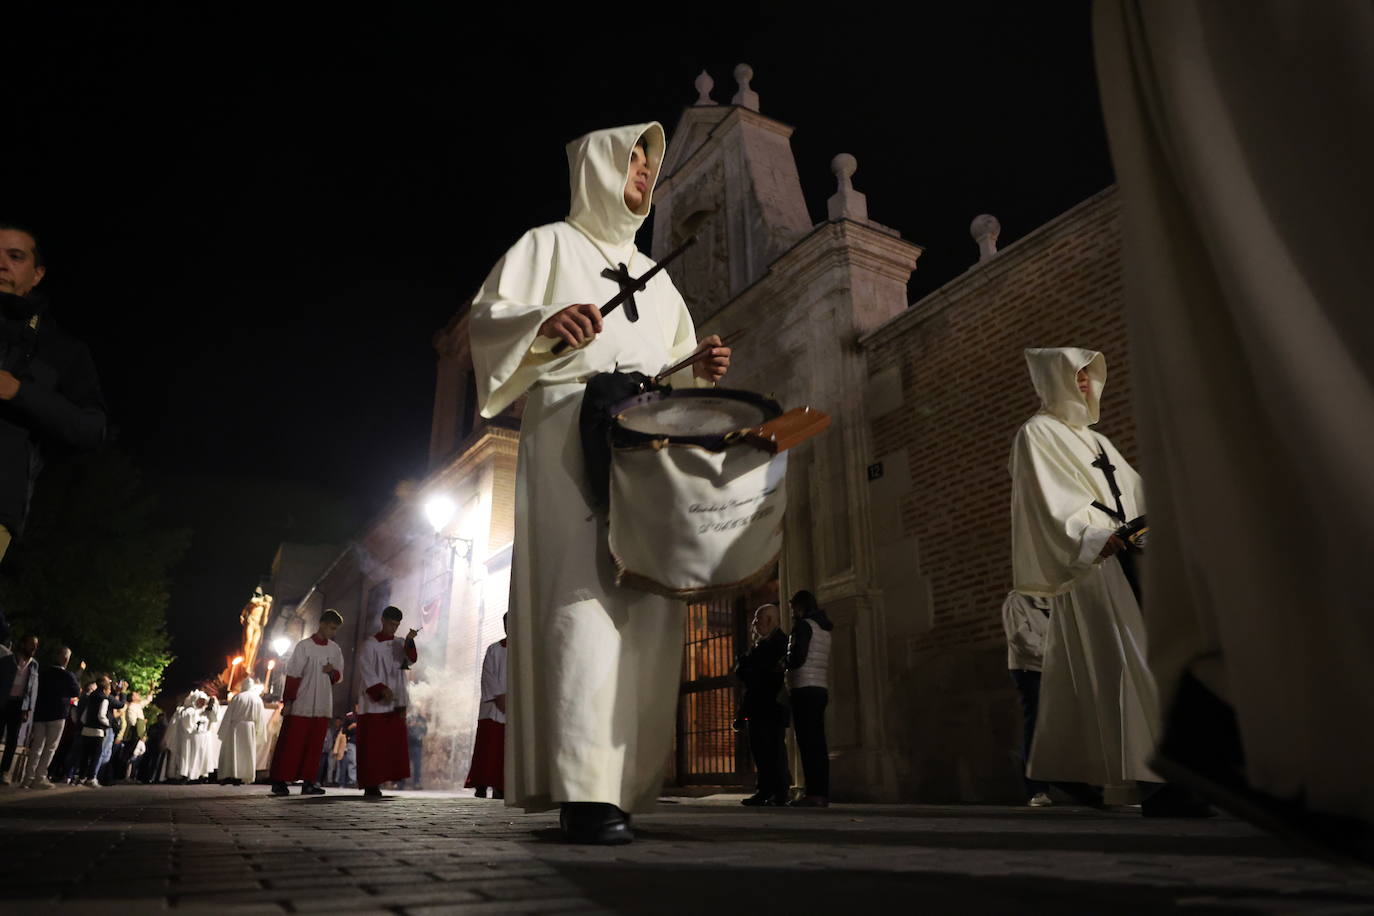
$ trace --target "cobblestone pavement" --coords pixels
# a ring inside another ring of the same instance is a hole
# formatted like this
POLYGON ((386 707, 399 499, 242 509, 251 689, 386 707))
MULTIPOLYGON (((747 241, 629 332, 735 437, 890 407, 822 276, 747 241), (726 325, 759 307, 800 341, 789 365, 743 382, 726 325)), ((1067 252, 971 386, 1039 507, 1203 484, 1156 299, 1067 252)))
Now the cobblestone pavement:
POLYGON ((823 810, 741 808, 737 796, 674 800, 634 820, 639 842, 620 848, 573 847, 557 842, 556 814, 526 815, 491 801, 421 791, 369 803, 347 789, 319 797, 271 798, 262 787, 127 786, 35 792, 8 788, 0 798, 0 878, 4 912, 141 913, 164 908, 192 912, 475 914, 594 912, 671 914, 880 912, 1057 914, 1228 913, 1374 914, 1374 872, 1346 871, 1293 855, 1275 841, 1234 820, 1144 821, 1137 815, 1061 807, 1042 809, 970 806, 839 805, 823 810))

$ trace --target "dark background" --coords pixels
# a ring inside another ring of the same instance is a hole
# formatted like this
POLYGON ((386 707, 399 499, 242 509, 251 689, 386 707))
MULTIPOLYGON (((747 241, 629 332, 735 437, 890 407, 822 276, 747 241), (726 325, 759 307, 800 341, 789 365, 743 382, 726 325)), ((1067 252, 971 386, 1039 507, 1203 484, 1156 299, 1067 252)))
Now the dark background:
POLYGON ((136 456, 169 524, 191 526, 196 535, 173 592, 169 623, 179 660, 168 674, 173 687, 210 673, 238 643, 238 613, 281 540, 343 541, 388 501, 400 480, 424 475, 434 380, 433 336, 522 230, 563 216, 567 197, 563 143, 589 129, 659 119, 670 132, 703 67, 716 79, 715 100, 729 103, 735 63, 751 63, 762 112, 796 127, 793 146, 813 219, 821 219, 834 185, 828 162, 839 151, 857 156, 856 187, 868 195, 870 215, 926 248, 910 287, 913 301, 965 270, 977 257, 967 226, 978 212, 1000 217, 1003 247, 1112 181, 1094 81, 1088 3, 848 6, 805 12, 803 4, 662 7, 581 7, 550 15, 536 5, 493 5, 481 13, 406 5, 295 11, 280 7, 13 8, 0 67, 1 216, 34 223, 47 247, 54 314, 93 349, 121 445, 136 456))

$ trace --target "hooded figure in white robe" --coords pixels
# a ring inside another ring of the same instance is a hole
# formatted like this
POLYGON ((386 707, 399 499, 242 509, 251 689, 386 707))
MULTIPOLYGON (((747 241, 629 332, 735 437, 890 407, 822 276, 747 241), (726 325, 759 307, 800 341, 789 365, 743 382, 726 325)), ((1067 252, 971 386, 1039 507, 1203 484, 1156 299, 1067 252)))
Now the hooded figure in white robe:
MULTIPOLYGON (((510 606, 509 688, 506 769, 506 804, 539 811, 566 802, 599 802, 632 812, 652 805, 659 794, 671 750, 684 634, 684 603, 616 586, 604 518, 595 512, 585 476, 578 421, 587 377, 617 369, 654 375, 697 348, 693 319, 665 270, 635 295, 639 320, 631 322, 625 307, 605 317, 603 331, 589 344, 556 356, 550 352, 557 341, 537 335, 544 321, 571 304, 605 302, 621 289, 601 272, 624 264, 633 276, 643 275, 654 263, 635 248, 634 235, 648 214, 666 141, 660 124, 650 123, 593 132, 567 145, 573 199, 568 219, 527 231, 492 270, 472 304, 471 339, 482 416, 494 417, 526 392, 517 470, 516 523, 510 606), (644 137, 651 177, 640 208, 633 212, 623 199, 633 149, 644 137)), ((670 379, 677 387, 697 384, 690 369, 670 379)))
MULTIPOLYGON (((1094 22, 1099 84, 1122 202, 1124 282, 1142 446, 1149 458, 1153 532, 1148 576, 1150 660, 1168 710, 1180 688, 1201 683, 1176 711, 1200 709, 1199 689, 1229 705, 1243 754, 1238 777, 1265 795, 1327 815, 1353 815, 1374 826, 1374 680, 1368 671, 1374 640, 1368 571, 1374 530, 1374 274, 1368 248, 1374 229, 1374 8, 1367 3, 1148 3, 1141 0, 1098 0, 1094 22)), ((1255 814, 1214 794, 1239 813, 1255 814)), ((1188 761, 1204 769, 1222 762, 1188 761)))
POLYGON ((263 686, 246 679, 242 690, 231 699, 227 706, 219 727, 221 746, 218 762, 218 776, 220 780, 238 780, 248 784, 253 783, 256 775, 257 750, 266 741, 265 712, 260 695, 263 686))
POLYGON ((1033 780, 1082 783, 1105 787, 1125 787, 1137 781, 1160 781, 1148 766, 1158 716, 1155 686, 1147 668, 1142 611, 1118 560, 1101 554, 1121 523, 1093 503, 1116 509, 1105 472, 1092 464, 1102 453, 1113 466, 1125 518, 1131 520, 1145 513, 1140 477, 1106 437, 1093 430, 1106 377, 1105 358, 1098 352, 1076 348, 1026 349, 1025 356, 1042 408, 1018 430, 1011 453, 1013 574, 1015 591, 1049 599, 1051 611, 1046 639, 1037 723, 1026 774, 1033 780), (1086 395, 1077 387, 1078 370, 1086 370, 1089 390, 1086 395))

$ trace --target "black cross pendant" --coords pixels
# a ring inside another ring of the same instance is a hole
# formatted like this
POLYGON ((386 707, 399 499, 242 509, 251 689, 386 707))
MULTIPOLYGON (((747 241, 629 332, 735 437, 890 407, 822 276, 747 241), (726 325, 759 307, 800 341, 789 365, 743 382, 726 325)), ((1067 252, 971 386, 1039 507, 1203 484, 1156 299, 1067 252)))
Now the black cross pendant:
MULTIPOLYGON (((625 264, 621 263, 616 271, 608 267, 601 272, 602 277, 617 281, 621 291, 630 288, 641 292, 645 287, 641 282, 630 275, 625 264)), ((627 318, 632 323, 637 322, 639 318, 636 301, 632 293, 622 304, 627 318)))

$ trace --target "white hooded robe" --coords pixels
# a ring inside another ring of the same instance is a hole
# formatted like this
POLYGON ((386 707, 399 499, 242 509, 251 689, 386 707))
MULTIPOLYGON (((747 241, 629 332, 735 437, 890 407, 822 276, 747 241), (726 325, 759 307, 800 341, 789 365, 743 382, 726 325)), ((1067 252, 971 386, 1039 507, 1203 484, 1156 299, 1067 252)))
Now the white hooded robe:
POLYGON ((220 780, 237 779, 250 784, 254 781, 258 748, 265 742, 266 734, 264 708, 260 695, 262 686, 255 685, 234 696, 227 705, 219 730, 221 748, 218 760, 218 776, 220 780))
POLYGON ((1127 520, 1145 514, 1141 479, 1105 436, 1092 432, 1106 375, 1105 360, 1097 351, 1064 348, 1026 350, 1026 360, 1043 408, 1018 430, 1011 452, 1013 577, 1016 592, 1048 598, 1051 606, 1035 734, 1026 775, 1041 781, 1081 782, 1099 786, 1126 786, 1137 780, 1159 781, 1147 765, 1158 717, 1155 687, 1146 663, 1144 625, 1140 607, 1117 559, 1099 560, 1100 551, 1120 523, 1091 503, 1116 508, 1104 472, 1092 464, 1102 449, 1113 466, 1127 520), (1086 398, 1076 387, 1078 369, 1088 369, 1091 392, 1086 398))
POLYGON ((1374 620, 1368 569, 1374 542, 1374 270, 1368 249, 1374 228, 1374 7, 1367 3, 1216 3, 1098 0, 1094 25, 1099 85, 1122 201, 1125 296, 1142 445, 1149 460, 1153 531, 1147 584, 1150 660, 1166 703, 1187 671, 1235 708, 1244 749, 1246 778, 1257 789, 1328 813, 1374 819, 1374 680, 1367 669, 1374 652, 1374 620))
MULTIPOLYGON (((666 272, 660 272, 636 298, 640 320, 631 323, 623 307, 605 318, 603 331, 589 346, 552 356, 553 340, 535 337, 544 320, 573 303, 603 303, 621 288, 600 273, 623 263, 637 277, 654 264, 634 247, 634 234, 647 215, 665 144, 661 125, 650 123, 594 132, 567 145, 573 202, 567 220, 528 231, 493 269, 472 304, 471 338, 482 416, 493 417, 527 391, 519 449, 510 617, 506 803, 538 811, 565 801, 611 803, 626 811, 643 810, 657 799, 671 751, 682 649, 685 606, 680 602, 615 586, 605 521, 592 510, 577 422, 587 377, 617 369, 655 374, 697 347, 692 318, 666 272), (640 212, 632 212, 622 199, 633 147, 638 137, 646 137, 652 181, 640 212)), ((676 384, 696 384, 687 370, 672 380, 676 384)))

